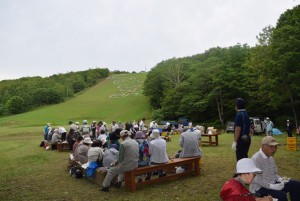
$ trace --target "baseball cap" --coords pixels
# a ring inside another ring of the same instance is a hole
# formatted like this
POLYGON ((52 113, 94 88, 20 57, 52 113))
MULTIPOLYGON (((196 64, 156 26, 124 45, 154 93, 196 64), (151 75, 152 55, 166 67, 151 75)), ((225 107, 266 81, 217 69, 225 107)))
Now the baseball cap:
POLYGON ((262 141, 262 145, 266 144, 269 145, 280 145, 276 140, 274 137, 270 136, 267 136, 263 138, 262 141))

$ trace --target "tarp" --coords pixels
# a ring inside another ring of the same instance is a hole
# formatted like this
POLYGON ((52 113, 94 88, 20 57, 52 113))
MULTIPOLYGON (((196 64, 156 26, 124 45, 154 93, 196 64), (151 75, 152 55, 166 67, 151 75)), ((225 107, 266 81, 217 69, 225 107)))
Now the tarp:
POLYGON ((273 135, 278 135, 285 134, 283 132, 276 128, 274 128, 272 129, 273 135))

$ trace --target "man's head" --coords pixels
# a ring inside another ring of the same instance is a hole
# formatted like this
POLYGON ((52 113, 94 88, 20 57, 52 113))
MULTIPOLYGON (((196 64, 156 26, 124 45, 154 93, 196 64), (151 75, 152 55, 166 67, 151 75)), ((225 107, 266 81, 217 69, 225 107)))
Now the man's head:
POLYGON ((277 149, 277 145, 280 145, 276 140, 274 137, 270 136, 267 136, 262 139, 262 143, 261 147, 263 152, 264 152, 267 157, 273 156, 276 153, 277 149))
POLYGON ((238 110, 243 109, 245 109, 245 103, 246 103, 244 99, 240 98, 237 98, 235 103, 236 107, 238 110))
POLYGON ((131 135, 131 132, 127 130, 123 130, 120 132, 120 136, 122 139, 123 140, 127 137, 131 135))

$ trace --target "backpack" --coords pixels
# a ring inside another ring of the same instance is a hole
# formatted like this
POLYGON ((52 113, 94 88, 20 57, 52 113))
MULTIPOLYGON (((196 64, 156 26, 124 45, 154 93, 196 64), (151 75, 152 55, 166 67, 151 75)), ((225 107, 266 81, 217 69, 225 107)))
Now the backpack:
POLYGON ((90 131, 90 129, 88 125, 83 125, 83 129, 82 132, 86 134, 88 134, 90 131))

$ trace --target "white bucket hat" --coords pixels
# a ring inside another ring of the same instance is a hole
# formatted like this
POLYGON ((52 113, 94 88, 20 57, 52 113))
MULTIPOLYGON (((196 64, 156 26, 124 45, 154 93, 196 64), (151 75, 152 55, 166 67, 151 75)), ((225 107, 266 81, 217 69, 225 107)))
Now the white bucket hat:
POLYGON ((130 136, 131 134, 131 132, 127 130, 122 130, 120 133, 120 137, 124 137, 122 136, 126 135, 130 136))
POLYGON ((150 137, 155 139, 160 137, 160 133, 158 129, 153 129, 151 134, 150 137))
POLYGON ((91 138, 87 137, 89 138, 85 138, 83 141, 83 143, 88 144, 93 144, 93 140, 92 142, 91 138))
POLYGON ((236 167, 236 173, 260 173, 263 171, 261 170, 255 166, 254 161, 253 163, 252 159, 248 158, 245 158, 241 159, 237 162, 236 167))

